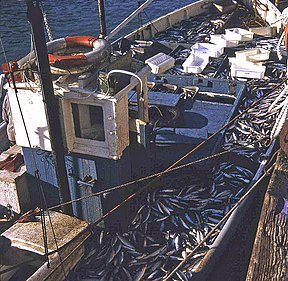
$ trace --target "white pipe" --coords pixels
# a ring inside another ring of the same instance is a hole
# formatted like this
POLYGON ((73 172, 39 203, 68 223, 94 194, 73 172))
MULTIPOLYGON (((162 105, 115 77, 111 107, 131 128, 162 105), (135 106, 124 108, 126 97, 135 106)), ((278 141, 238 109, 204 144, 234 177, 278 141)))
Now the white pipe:
POLYGON ((140 83, 141 88, 142 89, 140 90, 142 95, 143 91, 143 83, 140 77, 136 74, 132 72, 124 70, 118 69, 113 69, 115 70, 111 70, 107 75, 107 81, 109 77, 109 76, 114 73, 120 73, 132 76, 138 79, 140 83))
POLYGON ((145 2, 131 14, 115 28, 110 32, 110 33, 105 39, 109 40, 113 37, 123 28, 133 19, 141 12, 150 4, 155 0, 148 0, 145 2))

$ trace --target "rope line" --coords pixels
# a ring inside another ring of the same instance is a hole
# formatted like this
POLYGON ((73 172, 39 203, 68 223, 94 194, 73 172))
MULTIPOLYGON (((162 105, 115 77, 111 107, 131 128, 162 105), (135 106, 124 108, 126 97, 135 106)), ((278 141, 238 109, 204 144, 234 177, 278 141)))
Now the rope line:
POLYGON ((222 224, 233 212, 252 192, 265 177, 271 172, 275 165, 275 162, 268 170, 264 172, 264 173, 254 184, 239 200, 225 215, 211 230, 203 239, 177 266, 168 274, 164 277, 163 281, 167 281, 175 274, 177 270, 181 268, 192 255, 207 241, 210 237, 222 224))
POLYGON ((105 214, 94 223, 94 226, 98 224, 115 211, 121 207, 126 203, 142 192, 149 187, 159 178, 165 173, 176 166, 178 164, 189 156, 194 152, 203 146, 208 142, 215 136, 228 127, 241 116, 243 115, 258 104, 265 98, 284 83, 286 82, 288 78, 285 78, 283 81, 273 87, 273 88, 260 98, 254 102, 239 114, 233 118, 225 125, 221 127, 221 128, 211 135, 205 140, 191 150, 161 173, 149 183, 143 187, 138 191, 132 194, 105 214))
POLYGON ((157 33, 159 33, 158 29, 156 27, 147 14, 145 10, 143 10, 143 12, 152 26, 153 26, 157 33))
MULTIPOLYGON (((50 262, 48 255, 48 243, 47 230, 45 218, 44 209, 47 211, 48 216, 52 232, 53 237, 62 268, 65 278, 67 277, 60 253, 59 254, 59 249, 54 229, 51 219, 49 211, 47 207, 47 203, 44 192, 40 177, 39 171, 34 153, 32 149, 32 145, 28 131, 23 112, 18 95, 18 92, 15 79, 13 72, 10 68, 5 49, 1 37, 0 40, 4 55, 8 68, 9 73, 11 77, 14 90, 17 103, 20 113, 28 143, 29 144, 32 161, 35 171, 34 170, 36 180, 37 182, 37 186, 39 189, 41 204, 43 208, 40 213, 41 221, 42 232, 45 254, 46 259, 47 257, 47 264, 49 268, 50 262)), ((34 48, 36 44, 32 44, 34 48)), ((35 48, 34 51, 35 53, 35 48)))
MULTIPOLYGON (((224 129, 228 127, 235 121, 249 110, 255 106, 261 101, 269 95, 280 86, 287 81, 288 77, 280 83, 274 86, 273 88, 260 98, 252 103, 244 110, 216 132, 193 149, 176 162, 171 166, 165 170, 145 177, 119 185, 113 187, 102 191, 85 196, 50 207, 49 210, 57 209, 58 208, 69 204, 78 202, 92 197, 97 196, 114 191, 121 188, 126 187, 133 184, 137 184, 146 180, 161 176, 170 172, 172 172, 192 165, 221 155, 238 149, 236 148, 232 149, 226 152, 221 152, 217 154, 208 156, 180 166, 176 167, 175 166, 191 154, 202 146, 209 140, 224 129)), ((142 192, 142 189, 137 192, 137 194, 142 192)), ((144 185, 143 190, 147 187, 144 185)), ((128 202, 130 199, 127 198, 125 201, 128 199, 128 202)), ((132 193, 129 197, 133 195, 132 193)))

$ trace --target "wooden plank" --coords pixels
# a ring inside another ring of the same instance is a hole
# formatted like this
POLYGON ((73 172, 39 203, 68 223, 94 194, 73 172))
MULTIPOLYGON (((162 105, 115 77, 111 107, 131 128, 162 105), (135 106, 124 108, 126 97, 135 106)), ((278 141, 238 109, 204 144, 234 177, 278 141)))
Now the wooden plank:
MULTIPOLYGON (((11 205, 13 211, 19 214, 23 212, 28 210, 30 205, 30 200, 28 190, 28 186, 26 178, 26 167, 23 163, 16 172, 12 172, 5 170, 0 170, 0 204, 3 206, 11 205)), ((21 147, 15 145, 7 150, 3 152, 0 156, 0 160, 4 160, 10 155, 16 154, 21 152, 21 147)))
POLYGON ((288 224, 288 157, 281 151, 276 161, 276 167, 269 184, 265 197, 258 226, 256 237, 251 257, 246 279, 248 281, 285 280, 288 278, 288 258, 287 254, 288 244, 288 234, 287 230, 288 224))
MULTIPOLYGON (((50 211, 51 223, 49 218, 47 214, 45 214, 46 229, 47 239, 47 246, 49 252, 55 251, 57 248, 60 249, 65 246, 81 234, 87 233, 88 223, 80 220, 76 218, 57 212, 50 211), (51 227, 51 224, 53 225, 53 230, 51 227)), ((42 233, 42 224, 39 217, 39 221, 30 222, 22 223, 17 223, 12 226, 2 234, 4 236, 10 239, 12 243, 12 246, 25 250, 44 255, 45 251, 42 233)))

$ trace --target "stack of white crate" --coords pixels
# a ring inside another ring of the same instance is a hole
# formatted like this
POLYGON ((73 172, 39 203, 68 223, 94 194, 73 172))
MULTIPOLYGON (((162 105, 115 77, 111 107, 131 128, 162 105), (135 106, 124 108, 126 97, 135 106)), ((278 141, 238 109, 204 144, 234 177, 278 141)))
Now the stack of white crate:
POLYGON ((175 64, 175 59, 172 57, 166 54, 162 53, 159 53, 146 60, 145 63, 148 64, 151 69, 151 72, 154 74, 161 74, 173 67, 175 64))
POLYGON ((232 28, 230 29, 225 29, 225 34, 221 34, 211 35, 210 38, 210 42, 225 47, 234 47, 238 46, 240 42, 246 42, 252 40, 253 38, 254 33, 250 31, 240 28, 232 28))
POLYGON ((251 78, 262 79, 264 76, 267 67, 262 65, 262 62, 269 59, 270 51, 262 48, 251 48, 253 49, 248 49, 236 52, 236 58, 229 58, 231 75, 233 77, 251 78))
POLYGON ((190 55, 185 61, 182 65, 183 69, 185 73, 201 73, 207 65, 209 62, 209 57, 218 57, 222 55, 224 51, 224 47, 218 45, 207 43, 195 43, 191 48, 191 53, 190 55))

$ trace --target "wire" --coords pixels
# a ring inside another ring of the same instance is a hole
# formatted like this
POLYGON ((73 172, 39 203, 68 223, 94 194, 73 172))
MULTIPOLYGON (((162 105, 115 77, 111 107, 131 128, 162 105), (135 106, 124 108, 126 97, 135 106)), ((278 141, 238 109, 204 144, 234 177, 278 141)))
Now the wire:
MULTIPOLYGON (((34 158, 35 170, 35 176, 37 180, 37 184, 40 190, 41 197, 43 204, 44 207, 47 212, 48 217, 51 228, 52 233, 56 248, 56 253, 57 251, 60 261, 61 265, 65 278, 67 278, 66 272, 64 266, 62 258, 59 252, 59 249, 57 240, 56 236, 52 222, 48 207, 43 188, 40 177, 39 170, 36 163, 35 159, 34 158)), ((44 210, 41 218, 43 217, 43 223, 45 227, 45 232, 47 236, 46 222, 45 219, 44 210)), ((45 250, 45 254, 47 255, 47 259, 48 265, 49 267, 48 248, 48 244, 45 250)), ((29 139, 29 144, 30 150, 33 156, 35 158, 32 148, 30 140, 29 139)), ((34 37, 33 39, 33 43, 34 53, 36 54, 34 37)), ((22 117, 23 122, 26 127, 24 117, 22 117)), ((28 130, 26 133, 28 138, 28 130)), ((18 101, 19 106, 20 108, 20 104, 18 101)))
POLYGON ((145 10, 143 10, 143 12, 146 16, 151 25, 153 26, 157 33, 159 33, 158 29, 156 27, 147 14, 145 10))
POLYGON ((224 216, 211 230, 203 239, 186 257, 169 273, 164 277, 163 281, 168 281, 176 272, 178 270, 183 266, 186 262, 210 237, 225 221, 241 203, 245 200, 265 177, 271 172, 275 165, 275 162, 268 170, 264 172, 264 173, 253 185, 239 200, 224 216))
MULTIPOLYGON (((13 72, 11 71, 10 67, 3 44, 1 37, 0 36, 0 40, 4 55, 8 68, 9 73, 11 76, 12 81, 16 99, 20 113, 24 128, 30 149, 30 153, 32 157, 32 161, 35 168, 35 177, 37 181, 37 185, 39 189, 40 194, 41 194, 40 198, 42 202, 42 204, 41 204, 47 211, 55 243, 56 247, 65 277, 66 277, 66 274, 62 259, 59 253, 59 250, 55 233, 51 220, 51 218, 48 210, 47 209, 47 204, 40 178, 39 170, 37 166, 36 160, 33 150, 32 152, 32 147, 31 142, 28 131, 21 105, 19 100, 17 87, 13 72)), ((47 259, 48 268, 50 266, 50 262, 48 256, 48 243, 46 223, 45 218, 44 212, 43 209, 40 213, 41 218, 42 232, 45 252, 45 256, 47 259)), ((35 47, 35 44, 32 45, 35 47)))
POLYGON ((47 33, 49 40, 49 41, 53 41, 53 38, 50 26, 48 21, 47 14, 45 13, 43 4, 42 0, 40 0, 40 7, 43 15, 43 19, 47 33))
MULTIPOLYGON (((109 76, 112 74, 116 73, 120 73, 132 76, 138 79, 139 80, 141 89, 140 90, 142 95, 143 91, 143 83, 140 77, 136 74, 132 72, 124 70, 119 69, 115 69, 110 71, 109 71, 107 75, 107 81, 109 81, 109 76)), ((109 91, 109 86, 108 89, 105 95, 108 95, 109 91)))
POLYGON ((136 184, 144 181, 158 176, 161 175, 167 174, 167 173, 182 169, 207 160, 218 157, 225 154, 229 153, 234 150, 236 150, 236 148, 233 149, 224 151, 223 151, 217 154, 216 154, 199 159, 194 161, 174 168, 168 171, 164 171, 147 176, 136 180, 112 187, 112 188, 107 189, 80 198, 65 202, 66 203, 59 204, 49 208, 49 210, 57 209, 58 208, 64 206, 62 205, 66 205, 88 199, 95 196, 99 196, 103 194, 109 193, 116 190, 126 187, 130 185, 136 184))
MULTIPOLYGON (((29 136, 27 127, 25 122, 23 112, 20 103, 18 95, 18 91, 16 85, 15 79, 9 63, 7 58, 5 49, 3 45, 2 39, 0 38, 2 48, 10 76, 11 76, 13 86, 15 94, 22 121, 23 121, 24 128, 30 148, 32 147, 31 144, 30 138, 29 136)), ((47 258, 48 263, 49 265, 49 260, 47 254, 48 250, 47 241, 47 235, 46 231, 45 220, 43 222, 43 215, 41 211, 41 219, 42 231, 44 246, 45 251, 45 255, 47 258)), ((36 168, 36 162, 35 157, 31 150, 33 162, 35 166, 36 168)))
POLYGON ((251 108, 255 106, 263 100, 267 95, 271 94, 271 93, 285 82, 286 82, 288 78, 285 78, 284 80, 275 86, 269 91, 264 95, 262 97, 255 101, 248 107, 239 114, 233 118, 225 125, 221 127, 221 128, 211 135, 205 140, 191 150, 161 173, 148 184, 143 187, 138 191, 132 194, 120 203, 113 208, 100 218, 93 224, 97 225, 98 224, 115 211, 129 201, 149 187, 150 187, 152 183, 153 183, 165 173, 173 168, 178 164, 204 145, 208 142, 215 136, 228 127, 241 116, 248 112, 251 108))
MULTIPOLYGON (((236 148, 210 156, 202 158, 186 164, 176 167, 175 166, 184 159, 208 142, 212 137, 216 135, 229 126, 240 117, 243 115, 265 98, 285 82, 286 82, 288 78, 286 78, 280 83, 276 85, 269 91, 260 98, 252 103, 244 110, 239 114, 229 121, 226 125, 221 128, 207 139, 194 148, 171 166, 165 170, 133 181, 116 186, 99 192, 95 193, 79 198, 69 201, 50 207, 49 210, 53 210, 66 205, 84 200, 92 197, 97 196, 134 184, 142 182, 146 180, 161 176, 170 172, 187 167, 206 160, 216 157, 234 150, 237 150, 239 148, 236 148)), ((147 188, 147 185, 141 189, 124 200, 123 202, 115 207, 106 214, 99 219, 93 224, 98 224, 106 217, 120 207, 121 204, 122 207, 122 203, 125 203, 139 194, 145 189, 147 188)), ((154 179, 150 184, 156 180, 154 179)))

